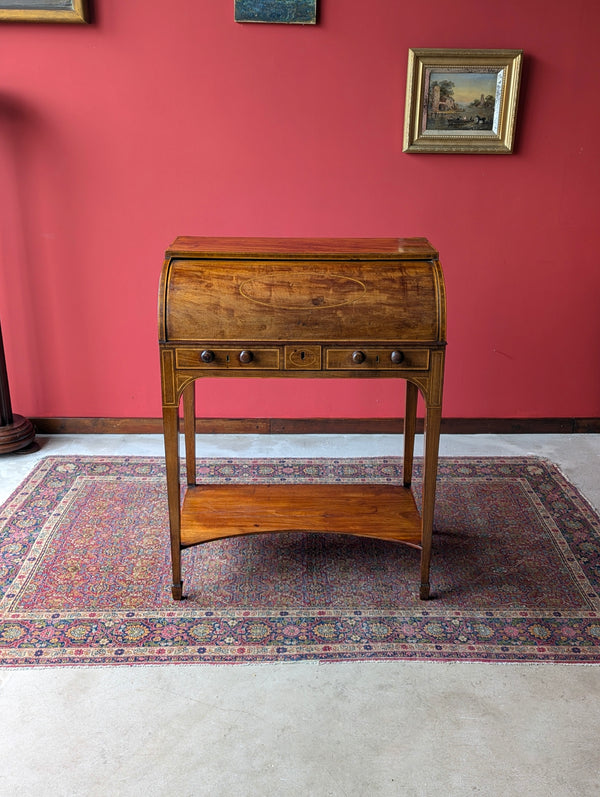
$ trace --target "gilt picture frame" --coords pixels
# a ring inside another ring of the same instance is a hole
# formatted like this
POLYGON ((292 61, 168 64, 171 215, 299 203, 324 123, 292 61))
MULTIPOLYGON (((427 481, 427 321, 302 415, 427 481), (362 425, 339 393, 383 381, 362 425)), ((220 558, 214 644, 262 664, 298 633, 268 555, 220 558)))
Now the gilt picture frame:
POLYGON ((89 22, 87 0, 0 0, 0 22, 41 22, 64 23, 85 23, 89 22))
POLYGON ((517 111, 523 53, 519 50, 423 49, 409 49, 403 147, 405 153, 447 153, 512 154, 514 146, 517 111))

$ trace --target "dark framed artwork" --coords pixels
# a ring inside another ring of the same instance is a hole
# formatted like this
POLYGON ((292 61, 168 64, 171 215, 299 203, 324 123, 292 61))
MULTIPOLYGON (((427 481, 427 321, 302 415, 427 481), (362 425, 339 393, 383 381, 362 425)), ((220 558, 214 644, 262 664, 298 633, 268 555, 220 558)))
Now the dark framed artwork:
POLYGON ((88 21, 87 5, 86 0, 0 0, 0 21, 33 22, 51 22, 84 23, 88 21))
POLYGON ((316 0, 235 0, 235 22, 298 24, 316 24, 316 0))
POLYGON ((513 150, 522 57, 522 50, 472 50, 410 49, 409 53, 403 151, 411 153, 475 153, 510 154, 513 150))

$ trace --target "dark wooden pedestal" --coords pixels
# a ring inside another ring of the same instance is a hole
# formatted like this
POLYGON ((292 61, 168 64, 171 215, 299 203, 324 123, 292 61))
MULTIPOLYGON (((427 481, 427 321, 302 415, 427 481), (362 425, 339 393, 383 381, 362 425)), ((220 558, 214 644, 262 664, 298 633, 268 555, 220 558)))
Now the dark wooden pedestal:
POLYGON ((33 426, 29 420, 19 415, 13 414, 11 405, 9 388, 1 328, 0 329, 0 454, 10 453, 18 451, 24 453, 37 450, 38 446, 34 443, 35 433, 33 426))

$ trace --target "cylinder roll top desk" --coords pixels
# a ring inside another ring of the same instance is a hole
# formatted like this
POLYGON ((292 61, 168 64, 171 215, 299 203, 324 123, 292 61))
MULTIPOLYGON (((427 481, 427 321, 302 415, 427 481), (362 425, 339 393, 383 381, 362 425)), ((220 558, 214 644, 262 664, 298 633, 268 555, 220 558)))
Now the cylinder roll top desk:
POLYGON ((159 289, 159 344, 174 600, 182 599, 181 550, 218 538, 255 533, 298 531, 351 534, 401 542, 420 550, 420 598, 429 598, 429 576, 438 455, 446 337, 445 287, 438 255, 426 239, 307 239, 178 237, 166 253, 159 289), (200 377, 328 378, 400 378, 406 381, 403 476, 401 484, 196 484, 195 417, 195 381, 200 377), (418 393, 424 398, 425 418, 423 485, 420 512, 411 490, 418 393), (187 486, 181 498, 179 446, 180 404, 182 408, 187 486))

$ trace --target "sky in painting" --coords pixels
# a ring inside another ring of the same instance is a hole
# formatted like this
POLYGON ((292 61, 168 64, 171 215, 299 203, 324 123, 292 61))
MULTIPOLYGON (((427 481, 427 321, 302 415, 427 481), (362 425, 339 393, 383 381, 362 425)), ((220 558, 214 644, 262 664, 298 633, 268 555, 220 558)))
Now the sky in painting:
POLYGON ((440 82, 444 80, 450 80, 455 84, 454 91, 454 101, 461 104, 467 105, 475 99, 479 99, 482 94, 485 96, 491 95, 496 96, 497 73, 491 73, 469 72, 451 73, 447 71, 439 72, 432 71, 430 75, 430 82, 436 81, 440 82))

